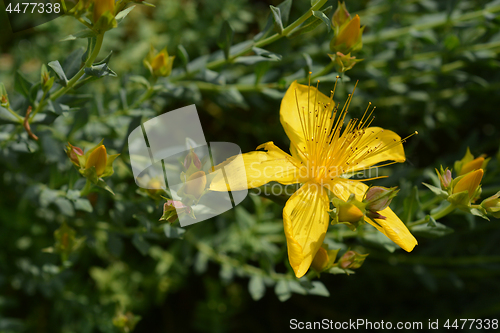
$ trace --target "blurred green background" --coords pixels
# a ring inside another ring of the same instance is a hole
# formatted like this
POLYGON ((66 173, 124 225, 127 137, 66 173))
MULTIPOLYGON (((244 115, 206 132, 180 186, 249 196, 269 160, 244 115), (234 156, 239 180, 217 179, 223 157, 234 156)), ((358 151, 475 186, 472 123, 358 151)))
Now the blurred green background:
MULTIPOLYGON (((121 24, 106 35, 100 58, 113 51, 110 67, 119 75, 91 83, 80 90, 80 110, 58 118, 52 125, 33 126, 41 141, 35 142, 13 135, 12 125, 0 125, 0 332, 120 332, 112 323, 118 312, 130 311, 141 318, 133 332, 286 332, 293 317, 300 321, 365 319, 373 321, 422 321, 468 318, 500 318, 500 223, 495 219, 488 221, 468 215, 453 214, 439 221, 455 231, 437 239, 418 238, 419 244, 412 253, 384 248, 358 239, 331 239, 332 246, 359 248, 371 254, 355 275, 322 275, 320 279, 331 296, 305 295, 295 292, 283 303, 276 294, 274 282, 267 278, 249 284, 248 265, 285 274, 288 269, 281 216, 282 206, 260 197, 248 197, 241 206, 214 219, 188 227, 183 239, 168 238, 154 230, 161 213, 161 204, 139 194, 126 159, 118 160, 110 183, 117 196, 100 191, 89 196, 92 213, 79 208, 58 193, 80 187, 79 176, 62 149, 67 141, 95 144, 104 138, 106 146, 126 155, 127 130, 142 120, 195 103, 208 141, 236 142, 244 153, 269 140, 285 150, 290 144, 279 122, 279 103, 290 78, 304 78, 307 71, 318 72, 330 62, 328 45, 333 33, 321 25, 311 32, 292 39, 284 38, 264 48, 283 56, 281 61, 247 65, 233 64, 217 69, 227 84, 213 84, 205 77, 162 83, 168 88, 132 115, 116 115, 124 99, 130 103, 140 96, 140 89, 130 79, 131 74, 148 76, 142 62, 151 45, 175 55, 182 44, 191 59, 218 51, 217 40, 223 20, 227 20, 235 31, 234 44, 251 39, 264 28, 271 5, 278 6, 281 1, 209 0, 155 1, 156 8, 137 6, 121 24), (55 244, 53 233, 65 221, 86 241, 64 266, 57 255, 41 251, 55 244), (258 87, 252 87, 257 71, 266 71, 258 87)), ((344 75, 338 86, 336 100, 344 100, 358 79, 359 83, 349 112, 360 117, 369 101, 377 106, 375 124, 405 136, 418 131, 405 145, 407 163, 389 167, 390 177, 374 184, 402 187, 392 209, 399 213, 412 187, 433 181, 434 168, 453 165, 469 146, 475 157, 484 154, 492 157, 483 181, 483 199, 500 190, 499 162, 500 86, 500 1, 464 0, 352 1, 345 2, 351 14, 358 13, 365 28, 363 50, 357 57, 365 59, 344 75)), ((33 81, 39 80, 40 66, 56 59, 62 63, 70 53, 86 45, 86 40, 57 41, 83 28, 75 19, 62 17, 34 29, 14 34, 10 33, 0 3, 0 82, 4 83, 12 100, 16 100, 14 77, 17 70, 33 81)), ((296 19, 310 7, 309 1, 295 1, 292 5, 290 22, 296 19)), ((320 90, 326 92, 333 88, 336 72, 321 78, 320 90)), ((173 77, 183 72, 180 58, 175 59, 173 77)))

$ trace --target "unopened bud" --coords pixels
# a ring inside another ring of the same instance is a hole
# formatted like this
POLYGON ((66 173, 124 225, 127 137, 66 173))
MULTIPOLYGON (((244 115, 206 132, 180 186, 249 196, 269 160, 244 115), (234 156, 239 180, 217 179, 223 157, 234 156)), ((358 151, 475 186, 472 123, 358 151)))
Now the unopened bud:
POLYGON ((360 254, 354 251, 350 250, 345 253, 339 260, 339 264, 340 268, 347 269, 356 269, 362 266, 363 262, 364 264, 365 258, 370 254, 360 254))
POLYGON ((110 13, 114 14, 115 2, 115 0, 94 0, 93 21, 93 22, 97 22, 101 16, 105 13, 109 11, 110 13))
POLYGON ((469 162, 464 164, 461 169, 459 175, 464 175, 472 171, 476 170, 481 169, 485 160, 484 157, 479 157, 469 162))
POLYGON ((3 107, 9 107, 9 103, 8 96, 7 92, 3 83, 0 83, 0 105, 3 107))
POLYGON ((318 272, 322 272, 326 267, 328 265, 329 259, 328 252, 322 247, 320 247, 317 252, 311 264, 311 267, 318 272))
POLYGON ((66 147, 66 153, 67 155, 70 159, 72 163, 78 167, 80 167, 80 162, 78 156, 83 156, 84 154, 82 149, 78 147, 72 145, 68 142, 67 146, 66 147))
POLYGON ((194 173, 187 179, 187 180, 185 184, 184 193, 187 194, 191 195, 197 199, 199 199, 205 190, 207 181, 205 172, 203 171, 199 171, 194 173))
POLYGON ((447 169, 446 169, 443 174, 444 175, 441 175, 438 173, 442 187, 442 189, 445 189, 449 187, 451 183, 452 179, 452 175, 451 170, 447 169))
POLYGON ((481 182, 484 173, 482 169, 480 169, 463 176, 457 183, 454 187, 452 193, 455 194, 466 191, 468 192, 469 199, 472 199, 481 182))
POLYGON ((341 26, 349 20, 350 20, 350 15, 345 5, 345 2, 340 2, 339 0, 338 5, 338 6, 332 17, 332 23, 334 27, 339 27, 341 26))
POLYGON ((143 62, 145 66, 149 69, 152 75, 157 76, 162 76, 164 77, 169 76, 172 70, 173 62, 176 56, 169 56, 167 49, 165 48, 158 53, 151 45, 150 51, 146 57, 143 62))
POLYGON ((158 220, 162 221, 163 220, 168 222, 171 223, 175 222, 178 218, 178 215, 184 213, 188 213, 188 215, 191 211, 191 208, 180 201, 170 200, 168 200, 164 205, 163 210, 163 214, 161 218, 158 220))
POLYGON ((496 218, 500 218, 500 192, 497 192, 496 194, 484 200, 481 204, 481 205, 486 211, 489 215, 491 215, 496 218))
POLYGON ((107 162, 107 154, 106 149, 104 145, 100 145, 92 151, 87 160, 85 165, 85 169, 90 169, 91 167, 95 167, 96 176, 99 177, 103 174, 106 168, 107 162))
POLYGON ((396 187, 388 188, 383 187, 379 186, 374 186, 369 188, 365 195, 365 199, 363 201, 366 205, 366 209, 370 211, 375 212, 381 211, 388 207, 393 199, 399 191, 396 187))
POLYGON ((184 164, 185 169, 188 170, 192 164, 199 170, 201 169, 202 165, 200 160, 196 153, 191 149, 190 153, 185 157, 184 164))

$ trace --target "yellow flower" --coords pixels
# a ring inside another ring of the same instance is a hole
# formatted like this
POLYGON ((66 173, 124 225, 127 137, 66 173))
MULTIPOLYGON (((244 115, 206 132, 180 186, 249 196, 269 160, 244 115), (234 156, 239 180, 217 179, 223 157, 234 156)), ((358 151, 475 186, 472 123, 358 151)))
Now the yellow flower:
POLYGON ((94 150, 92 152, 89 156, 87 160, 85 165, 85 169, 90 169, 91 167, 95 167, 96 175, 98 177, 100 177, 104 172, 106 168, 107 162, 107 154, 106 149, 104 145, 100 145, 94 150))
MULTIPOLYGON (((405 157, 401 138, 394 132, 377 127, 369 127, 372 119, 365 114, 361 119, 354 119, 344 124, 351 95, 343 106, 336 105, 333 100, 333 94, 328 98, 315 88, 294 82, 287 91, 281 103, 280 116, 281 123, 291 142, 290 148, 291 156, 270 142, 266 143, 256 148, 265 150, 243 154, 244 170, 238 164, 227 161, 223 163, 225 173, 216 171, 209 189, 216 191, 227 191, 224 174, 229 178, 232 191, 258 187, 274 180, 284 185, 299 183, 303 184, 288 200, 283 211, 284 228, 287 241, 289 261, 297 277, 302 277, 308 270, 325 237, 329 222, 329 192, 345 202, 353 193, 356 200, 362 201, 368 186, 358 180, 346 179, 347 175, 360 170, 366 170, 383 161, 405 162, 405 157)), ((371 224, 405 250, 410 252, 418 242, 388 206, 380 212, 386 219, 365 219, 371 224)))
POLYGON ((108 11, 112 14, 114 13, 115 1, 113 0, 95 0, 94 2, 93 17, 93 22, 97 22, 102 15, 106 12, 108 11))
POLYGON ((472 199, 481 182, 484 173, 482 169, 477 170, 469 173, 459 180, 456 184, 453 189, 453 194, 462 193, 460 192, 468 191, 468 195, 469 199, 472 199))
POLYGON ((157 52, 152 45, 150 51, 146 57, 143 61, 146 68, 148 68, 152 75, 157 76, 161 76, 165 77, 170 75, 175 57, 176 56, 169 56, 167 49, 165 48, 158 52, 157 52))

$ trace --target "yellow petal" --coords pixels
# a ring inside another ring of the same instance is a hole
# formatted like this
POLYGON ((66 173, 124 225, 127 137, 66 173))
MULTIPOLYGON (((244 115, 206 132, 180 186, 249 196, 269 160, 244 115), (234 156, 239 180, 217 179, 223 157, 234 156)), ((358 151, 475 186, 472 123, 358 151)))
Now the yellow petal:
POLYGON ((297 278, 302 277, 308 270, 313 260, 325 237, 329 222, 329 214, 328 216, 329 202, 328 197, 324 188, 319 184, 312 182, 308 182, 292 195, 287 202, 283 211, 284 228, 287 241, 287 245, 289 260, 297 278))
MULTIPOLYGON (((359 171, 385 161, 392 161, 400 163, 404 162, 406 160, 404 151, 400 136, 392 131, 377 127, 367 127, 360 139, 353 143, 352 149, 357 152, 358 159, 351 162, 351 167, 345 171, 348 172, 359 171), (373 150, 369 153, 367 153, 368 150, 373 150)), ((369 175, 369 177, 374 177, 373 175, 369 175)))
POLYGON ((293 157, 287 154, 273 144, 273 142, 268 142, 258 147, 257 150, 262 148, 268 151, 255 151, 243 154, 243 164, 240 159, 235 159, 233 157, 215 167, 214 177, 210 185, 210 190, 215 191, 227 191, 228 187, 225 180, 224 173, 230 186, 230 190, 233 191, 259 187, 271 181, 275 181, 285 185, 294 184, 299 182, 297 178, 298 170, 296 166, 296 162, 293 157))
POLYGON ((484 173, 482 169, 478 169, 478 170, 471 172, 460 179, 453 189, 453 193, 459 193, 467 190, 469 198, 472 198, 477 188, 480 184, 484 173))
POLYGON ((482 166, 484 162, 484 157, 479 157, 465 164, 462 168, 459 173, 459 177, 461 175, 464 175, 472 171, 482 168, 482 166))
POLYGON ((336 47, 338 45, 345 44, 347 48, 352 47, 356 42, 360 33, 360 19, 358 15, 356 15, 345 27, 340 33, 337 37, 335 43, 336 47))
POLYGON ((293 156, 300 159, 299 152, 307 153, 307 148, 306 139, 309 139, 313 133, 312 125, 315 117, 315 110, 318 110, 318 120, 325 112, 328 117, 325 117, 326 121, 322 121, 322 126, 330 130, 329 124, 331 123, 330 116, 334 106, 334 102, 329 98, 314 87, 298 84, 295 80, 288 89, 282 101, 280 109, 280 120, 283 127, 292 144, 297 147, 297 150, 293 148, 290 149, 293 156))
POLYGON ((104 145, 100 145, 100 146, 93 150, 91 154, 89 156, 86 162, 85 168, 88 169, 92 167, 95 167, 97 177, 101 176, 104 172, 106 167, 107 161, 107 154, 106 149, 104 145))
MULTIPOLYGON (((413 235, 409 231, 405 225, 389 207, 379 212, 381 215, 386 217, 386 219, 375 219, 376 224, 371 220, 367 218, 365 220, 402 248, 408 252, 412 251, 417 242, 413 235)), ((358 181, 349 180, 340 178, 336 178, 334 181, 330 183, 328 187, 336 196, 345 201, 348 199, 350 194, 353 193, 357 200, 361 201, 368 187, 367 185, 358 181)))

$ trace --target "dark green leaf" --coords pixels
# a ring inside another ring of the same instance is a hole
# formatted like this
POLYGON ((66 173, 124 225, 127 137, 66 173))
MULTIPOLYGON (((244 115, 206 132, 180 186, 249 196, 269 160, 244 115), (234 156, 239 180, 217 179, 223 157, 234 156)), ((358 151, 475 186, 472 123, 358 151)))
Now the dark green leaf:
POLYGON ((30 91, 31 88, 33 84, 26 78, 24 76, 20 71, 17 71, 15 75, 15 87, 14 85, 15 90, 24 96, 29 99, 30 91))
POLYGON ((68 82, 68 80, 64 71, 62 67, 59 62, 59 61, 56 60, 56 61, 49 62, 48 65, 55 73, 59 79, 59 83, 63 86, 66 87, 68 82))
POLYGON ((404 210, 402 218, 402 221, 406 223, 412 221, 416 213, 420 207, 419 197, 418 190, 417 186, 414 186, 410 194, 407 198, 404 199, 404 210))
POLYGON ((273 16, 275 23, 275 25, 274 25, 279 34, 281 35, 283 31, 283 25, 281 17, 281 12, 279 8, 271 5, 270 6, 273 16))
POLYGON ((225 59, 229 59, 230 53, 230 49, 232 42, 234 34, 234 31, 230 25, 228 21, 224 21, 222 25, 221 30, 219 36, 217 40, 217 44, 221 50, 223 50, 225 58, 225 59))

